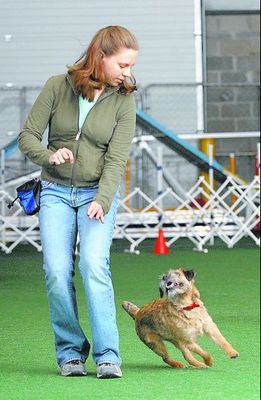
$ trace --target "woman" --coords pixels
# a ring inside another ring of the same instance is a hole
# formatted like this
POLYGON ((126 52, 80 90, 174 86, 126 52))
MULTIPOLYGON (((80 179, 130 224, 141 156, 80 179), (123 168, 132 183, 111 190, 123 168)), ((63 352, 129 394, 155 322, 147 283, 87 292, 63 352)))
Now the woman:
POLYGON ((118 190, 135 129, 135 106, 133 92, 135 88, 135 80, 131 71, 135 63, 138 51, 137 39, 125 28, 118 26, 111 26, 98 30, 83 56, 73 65, 69 67, 67 74, 52 77, 48 80, 33 106, 19 137, 19 149, 32 161, 42 167, 42 186, 39 219, 51 323, 54 332, 56 356, 62 376, 86 375, 85 362, 89 353, 90 345, 79 323, 75 291, 73 281, 77 233, 80 237, 79 266, 88 305, 88 315, 92 333, 92 354, 97 367, 97 378, 116 378, 121 376, 118 336, 115 314, 114 296, 109 265, 110 249, 118 201, 118 190), (48 125, 49 130, 47 150, 41 143, 43 133, 48 125))

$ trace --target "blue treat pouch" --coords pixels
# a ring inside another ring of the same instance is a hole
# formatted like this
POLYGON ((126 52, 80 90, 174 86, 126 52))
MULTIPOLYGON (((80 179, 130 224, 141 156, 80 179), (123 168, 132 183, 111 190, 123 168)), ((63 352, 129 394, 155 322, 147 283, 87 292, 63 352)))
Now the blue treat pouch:
POLYGON ((40 197, 41 185, 41 181, 37 179, 33 179, 31 180, 26 182, 20 186, 16 188, 17 196, 13 201, 8 204, 8 205, 9 210, 14 204, 18 199, 23 210, 26 215, 33 215, 37 213, 39 211, 40 207, 40 197))

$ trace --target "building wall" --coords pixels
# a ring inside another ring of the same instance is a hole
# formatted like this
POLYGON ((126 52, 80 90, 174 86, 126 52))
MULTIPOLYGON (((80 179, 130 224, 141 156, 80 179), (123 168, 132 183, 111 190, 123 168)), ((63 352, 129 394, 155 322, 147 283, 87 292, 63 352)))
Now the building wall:
POLYGON ((63 0, 58 2, 37 0, 31 0, 25 1, 16 0, 9 2, 1 1, 0 52, 4 61, 0 65, 0 86, 10 82, 14 85, 42 85, 50 75, 62 73, 66 70, 66 65, 74 62, 84 50, 94 33, 102 27, 116 24, 125 26, 136 35, 140 43, 140 54, 136 69, 137 81, 143 86, 153 82, 167 82, 171 81, 180 82, 194 80, 194 49, 193 26, 194 13, 193 0, 163 0, 159 2, 155 0, 134 0, 127 2, 122 0, 98 1, 74 0, 76 1, 63 0))
POLYGON ((253 131, 259 129, 258 111, 260 64, 260 42, 259 15, 252 14, 230 15, 207 15, 207 24, 206 28, 207 40, 207 82, 222 85, 219 89, 209 89, 207 98, 208 106, 208 131, 212 132, 225 131, 253 131))
MULTIPOLYGON (((206 18, 206 55, 207 79, 208 83, 218 85, 217 87, 209 87, 207 91, 207 132, 233 132, 260 131, 260 121, 259 111, 260 103, 260 35, 259 14, 254 13, 224 14, 222 12, 214 14, 208 14, 206 18)), ((239 139, 235 140, 223 140, 217 141, 217 152, 220 156, 219 160, 224 166, 228 161, 229 152, 238 152, 238 172, 246 179, 251 179, 253 175, 257 139, 239 139), (249 156, 244 158, 244 154, 249 156)))
POLYGON ((211 11, 218 11, 216 10, 223 11, 252 11, 259 10, 260 8, 260 4, 259 0, 233 0, 229 1, 225 0, 203 0, 204 5, 206 10, 211 11))

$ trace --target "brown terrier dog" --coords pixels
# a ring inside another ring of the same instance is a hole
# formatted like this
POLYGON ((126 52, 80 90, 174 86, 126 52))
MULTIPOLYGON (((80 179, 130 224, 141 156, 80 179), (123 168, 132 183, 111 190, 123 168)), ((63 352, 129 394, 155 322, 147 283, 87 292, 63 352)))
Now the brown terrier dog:
POLYGON ((223 349, 226 354, 231 358, 236 358, 239 354, 227 341, 223 336, 205 308, 203 303, 200 299, 200 294, 194 283, 194 270, 187 271, 181 268, 176 270, 170 270, 167 275, 162 276, 160 280, 160 295, 165 298, 157 300, 140 308, 125 300, 122 305, 129 315, 135 320, 136 326, 136 331, 140 339, 152 350, 157 354, 162 357, 163 361, 175 368, 186 368, 185 365, 170 358, 168 354, 167 349, 163 341, 168 341, 174 344, 183 354, 188 363, 198 368, 206 368, 213 364, 213 357, 199 346, 196 341, 199 336, 206 334, 223 349), (203 359, 203 363, 194 358, 191 352, 199 354, 203 359))

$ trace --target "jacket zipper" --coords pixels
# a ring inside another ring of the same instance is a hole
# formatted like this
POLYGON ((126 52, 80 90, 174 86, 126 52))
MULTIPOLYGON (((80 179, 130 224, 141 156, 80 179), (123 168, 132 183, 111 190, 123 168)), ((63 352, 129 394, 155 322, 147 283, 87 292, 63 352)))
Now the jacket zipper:
MULTIPOLYGON (((79 139, 80 139, 82 131, 80 127, 79 126, 79 112, 80 114, 79 105, 79 100, 78 102, 78 110, 77 114, 78 122, 78 130, 75 139, 76 143, 76 147, 75 152, 74 161, 72 169, 71 180, 71 187, 74 187, 74 182, 75 168, 75 164, 77 159, 80 141, 79 139)), ((106 98, 115 93, 114 91, 96 102, 88 113, 86 118, 88 118, 88 117, 90 113, 96 105, 97 104, 101 102, 106 98)))
POLYGON ((78 129, 75 140, 76 140, 76 147, 75 151, 73 164, 72 168, 71 181, 71 187, 74 187, 74 177, 75 163, 77 158, 79 146, 79 140, 81 133, 81 128, 79 126, 79 116, 80 112, 79 105, 79 101, 78 99, 77 110, 77 123, 78 129))
POLYGON ((75 140, 78 141, 80 137, 81 133, 81 129, 78 129, 78 130, 75 140))

